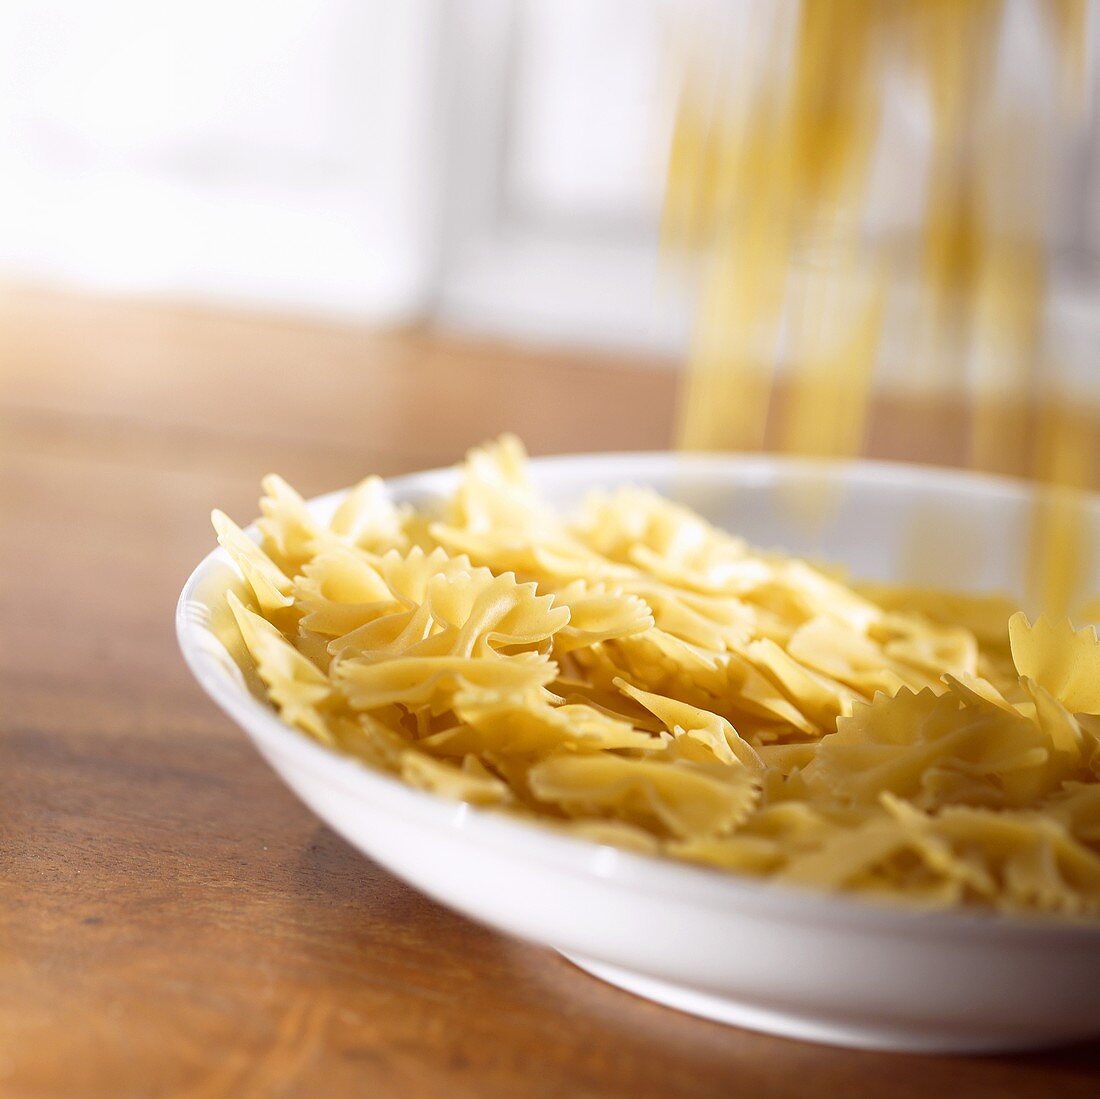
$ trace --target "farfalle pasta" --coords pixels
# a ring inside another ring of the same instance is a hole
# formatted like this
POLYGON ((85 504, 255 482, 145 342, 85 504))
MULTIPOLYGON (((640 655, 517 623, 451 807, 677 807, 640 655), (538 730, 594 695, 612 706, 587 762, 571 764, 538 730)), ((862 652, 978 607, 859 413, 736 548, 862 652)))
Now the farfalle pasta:
POLYGON ((258 545, 219 511, 214 526, 252 597, 226 596, 257 674, 284 720, 304 734, 427 791, 541 822, 562 834, 777 881, 928 906, 963 906, 1084 918, 1100 917, 1100 646, 1094 630, 1041 618, 1033 624, 999 597, 850 584, 801 560, 757 551, 683 507, 638 486, 594 493, 574 517, 560 515, 533 492, 519 440, 506 437, 469 453, 452 497, 420 510, 394 504, 376 477, 352 490, 326 525, 315 521, 297 493, 277 476, 264 479, 258 545))

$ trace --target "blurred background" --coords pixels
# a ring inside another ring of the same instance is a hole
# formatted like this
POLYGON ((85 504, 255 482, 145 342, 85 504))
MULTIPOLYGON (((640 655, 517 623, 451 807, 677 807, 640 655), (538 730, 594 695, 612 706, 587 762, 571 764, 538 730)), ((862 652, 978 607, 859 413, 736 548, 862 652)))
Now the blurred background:
POLYGON ((673 97, 661 26, 669 5, 645 0, 411 0, 398 4, 357 0, 244 0, 158 5, 122 0, 83 5, 60 0, 5 0, 0 9, 0 268, 8 276, 99 292, 253 308, 376 324, 425 317, 524 339, 675 351, 684 337, 684 314, 658 293, 654 260, 673 97))
MULTIPOLYGON (((0 275, 41 285, 376 324, 422 319, 523 341, 646 351, 672 359, 682 354, 691 324, 686 294, 659 270, 658 227, 676 90, 669 40, 688 4, 671 0, 292 0, 152 5, 129 0, 83 5, 61 0, 4 0, 0 10, 0 275)), ((1100 142, 1093 110, 1089 137, 1075 153, 1081 208, 1066 212, 1064 265, 1086 271, 1100 253, 1100 142)), ((1020 63, 1008 66, 1027 96, 1042 90, 1041 46, 1025 1, 1007 29, 1020 63)), ((920 174, 887 147, 877 167, 893 204, 879 210, 884 230, 912 209, 920 174)), ((891 117, 895 150, 909 148, 927 120, 899 87, 891 117)), ((1100 281, 1063 278, 1066 309, 1096 309, 1100 281)))
MULTIPOLYGON (((384 450, 393 431, 404 447, 384 468, 420 456, 445 459, 490 431, 515 427, 538 450, 670 445, 677 378, 691 344, 695 311, 691 278, 660 254, 661 210, 683 60, 682 29, 703 10, 724 14, 730 66, 747 47, 735 16, 759 5, 677 0, 237 0, 152 5, 134 0, 0 0, 0 299, 6 400, 12 416, 48 411, 73 392, 71 410, 176 421, 191 403, 206 430, 217 424, 216 397, 196 390, 204 368, 219 377, 226 402, 287 399, 284 371, 318 365, 335 345, 365 372, 353 381, 342 373, 343 411, 298 399, 282 434, 328 447, 357 444, 350 407, 384 450), (466 409, 463 430, 431 394, 480 387, 489 397, 466 409), (220 317, 247 321, 250 338, 198 334, 220 317), (191 309, 190 330, 157 328, 155 309, 191 309), (522 382, 506 379, 528 356, 541 365, 522 382), (436 342, 378 345, 399 330, 436 342), (588 390, 577 380, 608 368, 609 380, 588 390), (546 417, 563 399, 570 403, 553 430, 546 417), (401 395, 369 412, 396 385, 401 395), (418 389, 401 379, 419 368, 418 389), (135 407, 134 384, 149 398, 135 407)), ((1096 388, 1093 348, 1100 346, 1100 121, 1096 109, 1100 18, 1084 24, 1088 109, 1064 155, 1068 182, 1052 232, 1052 309, 1096 388)), ((900 79, 886 84, 883 134, 872 168, 867 224, 884 237, 906 233, 921 210, 930 119, 921 93, 900 79)), ((920 376, 887 349, 873 376, 875 400, 914 395, 936 406, 923 421, 904 414, 869 422, 871 454, 961 462, 957 409, 936 402, 951 395, 953 373, 920 376)), ((1045 0, 1005 0, 1002 76, 1010 96, 1040 109, 1053 86, 1048 42, 1035 28, 1045 0)))

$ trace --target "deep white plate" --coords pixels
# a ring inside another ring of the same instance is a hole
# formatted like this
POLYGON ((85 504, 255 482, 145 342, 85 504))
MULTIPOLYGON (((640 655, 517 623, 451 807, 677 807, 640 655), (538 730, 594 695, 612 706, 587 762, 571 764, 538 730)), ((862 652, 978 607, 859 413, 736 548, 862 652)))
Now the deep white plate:
MULTIPOLYGON (((237 666, 243 648, 223 596, 228 587, 243 592, 241 579, 225 552, 218 549, 203 560, 184 586, 176 616, 182 654, 205 691, 246 731, 267 761, 312 810, 358 849, 431 897, 505 933, 557 949, 585 969, 632 992, 704 1016, 777 1034, 850 1046, 940 1052, 1012 1050, 1058 1044, 1100 1035, 1100 928, 980 914, 907 910, 802 891, 572 839, 519 820, 426 794, 315 743, 285 725, 237 666)), ((1024 487, 999 479, 869 462, 828 465, 759 457, 635 454, 542 459, 532 463, 532 478, 550 500, 567 508, 595 485, 647 484, 757 544, 836 560, 863 578, 1014 591, 1021 587, 1028 501, 1024 487), (820 507, 816 521, 806 515, 806 485, 820 507)), ((389 481, 395 499, 423 503, 452 490, 457 472, 438 469, 389 481)), ((317 498, 309 507, 319 519, 329 518, 343 492, 317 498)), ((1086 505, 1092 534, 1100 538, 1100 505, 1086 505)))

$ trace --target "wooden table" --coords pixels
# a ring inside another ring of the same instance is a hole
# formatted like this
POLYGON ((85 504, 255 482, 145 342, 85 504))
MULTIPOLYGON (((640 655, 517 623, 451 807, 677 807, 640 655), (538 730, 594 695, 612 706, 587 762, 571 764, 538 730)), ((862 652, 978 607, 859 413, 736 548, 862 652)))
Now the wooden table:
MULTIPOLYGON (((917 1096, 951 1090, 962 1096, 1098 1095, 1100 1046, 1029 1057, 942 1059, 850 1052, 771 1038, 692 1019, 604 986, 549 952, 508 940, 443 910, 366 860, 317 822, 274 777, 237 729, 200 695, 178 657, 172 630, 173 602, 190 567, 214 544, 206 516, 216 503, 243 521, 254 514, 259 476, 276 468, 307 494, 346 484, 369 470, 387 474, 452 461, 470 444, 511 427, 534 451, 663 447, 670 439, 675 376, 650 364, 522 351, 410 331, 391 334, 6 290, 0 297, 0 644, 0 837, 0 1094, 5 1097, 276 1096, 917 1096)), ((959 443, 939 433, 930 444, 912 415, 894 410, 875 426, 876 450, 926 445, 925 457, 951 457, 959 443)))

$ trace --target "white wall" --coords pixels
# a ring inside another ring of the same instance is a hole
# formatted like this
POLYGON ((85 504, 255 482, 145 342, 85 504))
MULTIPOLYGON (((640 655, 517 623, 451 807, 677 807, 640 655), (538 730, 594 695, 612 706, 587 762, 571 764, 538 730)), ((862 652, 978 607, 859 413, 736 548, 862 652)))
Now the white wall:
POLYGON ((359 3, 354 0, 193 0, 168 4, 137 0, 5 0, 0 5, 0 270, 108 290, 361 316, 399 316, 423 309, 436 263, 440 166, 436 131, 440 7, 437 0, 359 3))

